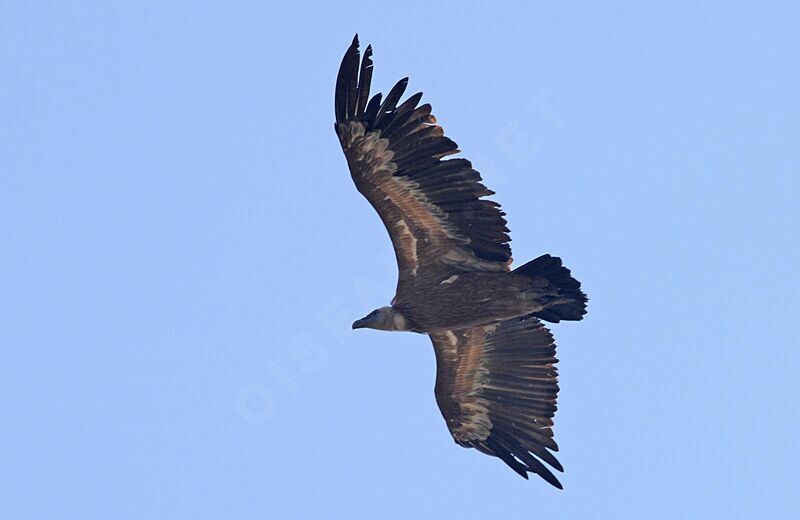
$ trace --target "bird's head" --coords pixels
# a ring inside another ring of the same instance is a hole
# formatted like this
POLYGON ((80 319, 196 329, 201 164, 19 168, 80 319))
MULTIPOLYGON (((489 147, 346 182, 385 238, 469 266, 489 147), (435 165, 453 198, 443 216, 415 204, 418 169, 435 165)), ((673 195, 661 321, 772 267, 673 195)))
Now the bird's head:
POLYGON ((354 322, 352 326, 353 329, 366 328, 388 331, 402 331, 409 330, 407 321, 401 313, 392 307, 388 306, 376 309, 366 316, 354 322))

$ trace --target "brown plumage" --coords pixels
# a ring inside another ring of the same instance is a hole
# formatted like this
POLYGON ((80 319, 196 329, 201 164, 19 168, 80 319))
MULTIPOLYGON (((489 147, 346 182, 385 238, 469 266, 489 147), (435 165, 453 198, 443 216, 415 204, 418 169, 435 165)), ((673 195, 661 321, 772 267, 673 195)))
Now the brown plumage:
POLYGON ((373 64, 371 46, 360 60, 357 36, 343 58, 336 84, 335 127, 355 185, 377 211, 389 233, 398 263, 398 285, 391 306, 378 309, 353 324, 353 328, 367 327, 383 330, 409 330, 430 335, 437 357, 436 399, 456 443, 500 458, 522 476, 533 471, 558 488, 562 486, 542 461, 559 471, 563 469, 550 451, 558 451, 551 430, 557 392, 555 348, 552 336, 540 321, 580 320, 585 313, 586 297, 560 259, 546 254, 512 271, 508 229, 499 204, 484 197, 492 195, 467 159, 443 159, 459 151, 456 144, 445 136, 419 92, 400 104, 408 79, 399 80, 382 102, 381 93, 369 98, 373 64))
POLYGON ((559 471, 564 470, 549 450, 557 451, 558 447, 553 438, 552 428, 558 389, 554 340, 549 331, 535 317, 519 317, 493 324, 431 334, 437 361, 436 399, 455 441, 465 447, 474 447, 485 453, 499 457, 525 478, 527 471, 535 472, 555 486, 562 487, 553 474, 532 455, 546 462, 559 471))

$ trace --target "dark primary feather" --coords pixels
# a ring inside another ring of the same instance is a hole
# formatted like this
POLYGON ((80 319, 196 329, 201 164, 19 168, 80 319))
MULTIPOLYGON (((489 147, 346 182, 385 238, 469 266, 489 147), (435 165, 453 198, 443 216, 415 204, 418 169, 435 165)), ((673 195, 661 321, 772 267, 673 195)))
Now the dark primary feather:
POLYGON ((372 58, 371 60, 372 52, 371 46, 368 46, 364 53, 364 57, 361 63, 361 67, 359 77, 360 78, 359 82, 357 104, 355 112, 355 118, 359 118, 363 117, 365 108, 368 100, 373 68, 372 58))

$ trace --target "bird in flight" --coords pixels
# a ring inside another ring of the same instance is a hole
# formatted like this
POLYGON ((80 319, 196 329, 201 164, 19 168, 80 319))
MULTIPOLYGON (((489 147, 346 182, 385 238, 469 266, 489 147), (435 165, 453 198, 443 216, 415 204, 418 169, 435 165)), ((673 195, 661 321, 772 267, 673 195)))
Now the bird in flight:
POLYGON ((554 338, 542 322, 579 321, 586 312, 587 297, 560 258, 545 254, 512 270, 508 228, 498 203, 486 198, 492 194, 467 158, 444 158, 460 151, 436 123, 429 104, 420 104, 422 92, 400 102, 409 79, 399 80, 384 99, 380 93, 369 98, 373 66, 371 45, 367 47, 361 59, 357 34, 342 60, 335 88, 335 127, 355 186, 376 210, 389 233, 398 265, 398 283, 390 306, 378 308, 352 324, 353 329, 366 328, 388 331, 409 331, 427 334, 433 343, 437 365, 435 398, 455 443, 499 458, 527 480, 527 473, 535 473, 554 486, 563 488, 546 464, 560 472, 564 469, 552 453, 558 451, 552 430, 558 389, 554 338))

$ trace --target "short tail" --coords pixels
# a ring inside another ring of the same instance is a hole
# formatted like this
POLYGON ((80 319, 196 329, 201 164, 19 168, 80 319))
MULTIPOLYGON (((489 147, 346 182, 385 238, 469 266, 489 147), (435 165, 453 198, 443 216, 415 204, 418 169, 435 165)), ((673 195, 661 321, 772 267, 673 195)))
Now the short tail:
POLYGON ((535 281, 537 293, 541 290, 545 307, 540 312, 535 312, 534 316, 547 321, 557 323, 563 320, 576 321, 581 320, 586 311, 587 296, 582 292, 580 282, 571 276, 570 270, 563 266, 560 258, 545 254, 515 269, 512 273, 523 275, 535 281))

